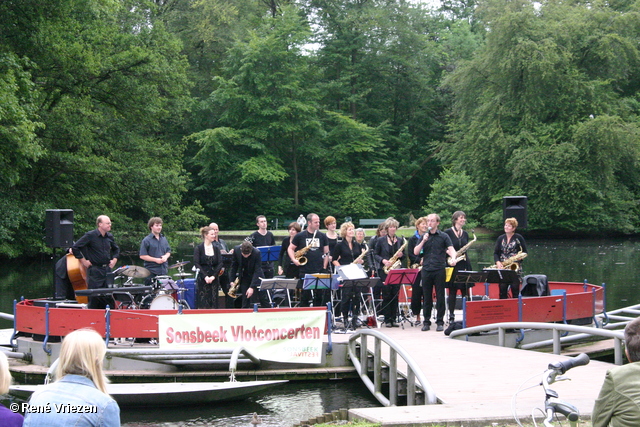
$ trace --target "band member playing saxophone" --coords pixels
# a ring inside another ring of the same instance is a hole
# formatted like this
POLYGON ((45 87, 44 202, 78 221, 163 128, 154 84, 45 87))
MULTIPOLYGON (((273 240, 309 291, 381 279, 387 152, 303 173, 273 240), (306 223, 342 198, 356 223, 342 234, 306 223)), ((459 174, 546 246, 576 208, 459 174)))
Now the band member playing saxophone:
MULTIPOLYGON (((408 254, 410 266, 412 268, 421 268, 422 256, 414 254, 414 247, 421 241, 423 236, 427 233, 427 226, 426 217, 421 217, 416 220, 415 224, 416 230, 413 236, 408 239, 408 254)), ((422 305, 422 293, 421 274, 418 274, 412 285, 412 290, 410 308, 412 313, 416 318, 416 325, 420 325, 420 320, 422 305)))
POLYGON ((421 255, 422 259, 422 266, 421 277, 423 289, 423 324, 422 331, 429 331, 431 323, 431 315, 433 304, 433 290, 435 287, 436 295, 436 331, 444 331, 445 299, 445 286, 447 259, 447 255, 453 259, 451 266, 455 266, 455 258, 456 252, 448 235, 438 229, 440 222, 440 218, 437 214, 433 213, 426 217, 428 231, 414 249, 414 255, 421 255))
POLYGON ((238 295, 242 295, 242 308, 250 308, 252 304, 259 304, 258 289, 261 283, 260 278, 263 277, 261 256, 261 252, 257 249, 248 241, 244 241, 234 249, 230 275, 232 282, 239 278, 239 291, 238 295))
MULTIPOLYGON (((383 283, 385 282, 388 274, 386 270, 392 267, 393 263, 399 260, 401 264, 404 259, 404 253, 401 249, 405 243, 405 239, 396 235, 399 222, 393 218, 388 218, 385 223, 386 236, 376 242, 375 253, 375 257, 380 266, 378 273, 383 283)), ((393 285, 383 285, 382 290, 382 312, 384 315, 384 322, 387 327, 397 327, 398 301, 398 293, 401 285, 395 284, 393 285)))
MULTIPOLYGON (((340 235, 343 239, 337 243, 332 252, 332 258, 334 266, 348 265, 355 261, 360 264, 364 263, 362 259, 357 260, 363 251, 355 239, 355 226, 350 222, 344 222, 340 228, 340 235)), ((342 314, 345 329, 357 330, 357 320, 360 310, 361 290, 354 286, 346 286, 341 289, 341 298, 340 307, 342 314), (348 320, 350 308, 352 313, 352 321, 348 320)))
MULTIPOLYGON (((506 218, 504 225, 505 234, 498 237, 494 250, 494 261, 498 269, 504 268, 503 263, 506 260, 519 254, 526 254, 527 250, 524 238, 519 234, 515 232, 519 223, 516 218, 506 218)), ((511 283, 500 283, 500 299, 504 299, 508 298, 508 291, 510 287, 513 299, 519 297, 520 283, 521 280, 519 276, 517 280, 511 283)), ((517 262, 517 270, 520 277, 522 270, 521 262, 517 262)))
MULTIPOLYGON (((462 297, 469 297, 467 283, 458 283, 454 282, 457 271, 470 271, 472 267, 467 255, 465 258, 457 262, 450 281, 445 284, 449 289, 449 295, 447 301, 449 313, 449 322, 452 323, 455 321, 455 310, 457 294, 459 292, 462 297)), ((456 211, 452 216, 452 227, 444 231, 451 239, 454 249, 457 251, 469 244, 469 237, 467 232, 463 228, 466 223, 466 214, 462 211, 456 211)))
MULTIPOLYGON (((300 280, 298 288, 302 289, 304 275, 323 272, 327 272, 329 250, 328 241, 325 234, 319 231, 320 223, 320 219, 318 215, 314 213, 310 213, 307 217, 307 229, 299 233, 294 236, 288 249, 288 254, 294 265, 299 266, 300 280), (306 262, 303 266, 300 261, 296 256, 296 251, 304 248, 308 248, 304 255, 306 262)), ((313 306, 319 306, 324 305, 328 302, 330 294, 321 290, 317 290, 313 295, 313 306)), ((308 307, 312 298, 312 294, 310 290, 302 290, 299 306, 308 307)))

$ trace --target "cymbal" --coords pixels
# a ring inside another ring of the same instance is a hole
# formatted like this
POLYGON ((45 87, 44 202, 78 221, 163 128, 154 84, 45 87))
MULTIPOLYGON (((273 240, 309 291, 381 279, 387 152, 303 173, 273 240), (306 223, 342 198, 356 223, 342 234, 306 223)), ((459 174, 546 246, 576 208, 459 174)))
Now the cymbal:
POLYGON ((143 267, 133 265, 131 266, 127 266, 123 268, 120 272, 122 274, 129 277, 136 278, 145 278, 149 276, 151 274, 149 270, 143 267))
POLYGON ((190 273, 177 273, 179 274, 175 274, 172 276, 177 277, 186 277, 194 275, 190 273))
POLYGON ((168 267, 169 269, 176 268, 183 266, 189 263, 189 261, 182 261, 168 267))

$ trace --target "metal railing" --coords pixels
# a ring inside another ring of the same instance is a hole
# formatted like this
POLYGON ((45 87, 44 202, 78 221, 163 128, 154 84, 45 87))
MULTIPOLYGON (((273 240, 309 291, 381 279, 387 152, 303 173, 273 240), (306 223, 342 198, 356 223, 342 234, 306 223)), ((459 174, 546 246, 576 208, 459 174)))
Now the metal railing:
POLYGON ((376 330, 367 329, 356 332, 349 338, 348 349, 349 356, 361 379, 377 400, 384 406, 397 406, 400 389, 400 381, 406 381, 407 406, 418 405, 418 395, 424 393, 424 404, 438 404, 435 392, 414 359, 401 347, 389 337, 376 330), (388 367, 389 398, 385 396, 382 389, 383 383, 383 366, 388 367), (369 376, 370 351, 368 347, 368 337, 374 337, 374 349, 370 352, 373 357, 372 363, 373 381, 369 376), (407 374, 398 371, 398 355, 402 358, 407 366, 407 374), (389 346, 389 357, 388 361, 383 360, 382 347, 383 342, 389 346))
POLYGON ((572 332, 582 335, 582 339, 589 336, 596 336, 614 340, 614 363, 617 365, 622 365, 623 359, 622 360, 623 353, 622 344, 624 340, 624 333, 620 330, 607 330, 598 328, 557 323, 529 322, 505 322, 478 326, 452 331, 449 337, 454 338, 471 334, 496 330, 498 331, 498 346, 506 346, 506 331, 515 329, 517 330, 524 329, 551 330, 553 334, 552 339, 535 343, 522 345, 520 348, 525 349, 531 349, 543 346, 553 345, 553 354, 561 354, 561 343, 570 341, 573 336, 562 337, 561 334, 565 332, 572 332))

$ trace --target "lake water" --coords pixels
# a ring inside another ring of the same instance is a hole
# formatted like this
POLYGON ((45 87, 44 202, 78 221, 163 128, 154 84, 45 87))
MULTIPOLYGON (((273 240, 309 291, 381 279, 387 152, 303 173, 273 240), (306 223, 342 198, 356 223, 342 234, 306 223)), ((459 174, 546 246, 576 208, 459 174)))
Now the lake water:
MULTIPOLYGON (((257 412, 262 418, 262 426, 285 426, 341 408, 369 407, 378 405, 361 381, 337 381, 290 383, 269 392, 265 395, 232 403, 223 403, 187 408, 122 409, 122 420, 125 427, 152 426, 248 426, 252 413, 257 412)), ((586 279, 589 283, 606 285, 606 306, 608 310, 640 303, 636 273, 640 268, 640 241, 635 239, 550 240, 526 240, 529 254, 524 263, 524 274, 546 274, 550 281, 582 282, 586 279)), ((0 311, 12 313, 13 299, 43 297, 51 294, 53 286, 52 262, 49 256, 25 264, 17 261, 4 262, 0 271, 0 311)), ((468 251, 474 270, 493 264, 493 242, 475 242, 468 251)), ((192 248, 177 252, 172 262, 192 259, 192 248)), ((134 256, 121 257, 121 264, 141 264, 134 256)), ((0 320, 0 328, 13 327, 10 322, 0 320)), ((189 272, 191 264, 184 269, 189 272)))

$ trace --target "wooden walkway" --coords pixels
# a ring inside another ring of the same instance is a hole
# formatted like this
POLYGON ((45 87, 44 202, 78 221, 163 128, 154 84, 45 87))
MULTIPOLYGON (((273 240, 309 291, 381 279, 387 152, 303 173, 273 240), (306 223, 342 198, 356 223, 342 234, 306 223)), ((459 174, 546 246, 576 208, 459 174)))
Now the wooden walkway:
MULTIPOLYGON (((528 387, 539 383, 540 376, 550 363, 567 359, 563 356, 454 340, 435 330, 434 324, 431 331, 421 332, 420 327, 392 328, 378 329, 397 342, 418 364, 443 404, 424 406, 350 409, 350 419, 359 418, 389 426, 448 425, 486 427, 493 423, 513 422, 512 409, 512 397, 524 381, 528 387)), ((551 388, 559 393, 559 398, 578 407, 582 418, 589 418, 607 370, 615 365, 591 360, 589 365, 574 368, 568 372, 569 381, 556 382, 551 388)), ((517 401, 517 412, 523 423, 529 423, 532 409, 544 405, 543 387, 535 387, 519 393, 517 401)), ((348 341, 349 335, 331 335, 335 342, 348 341)), ((399 366, 399 370, 404 370, 404 366, 399 366)))

